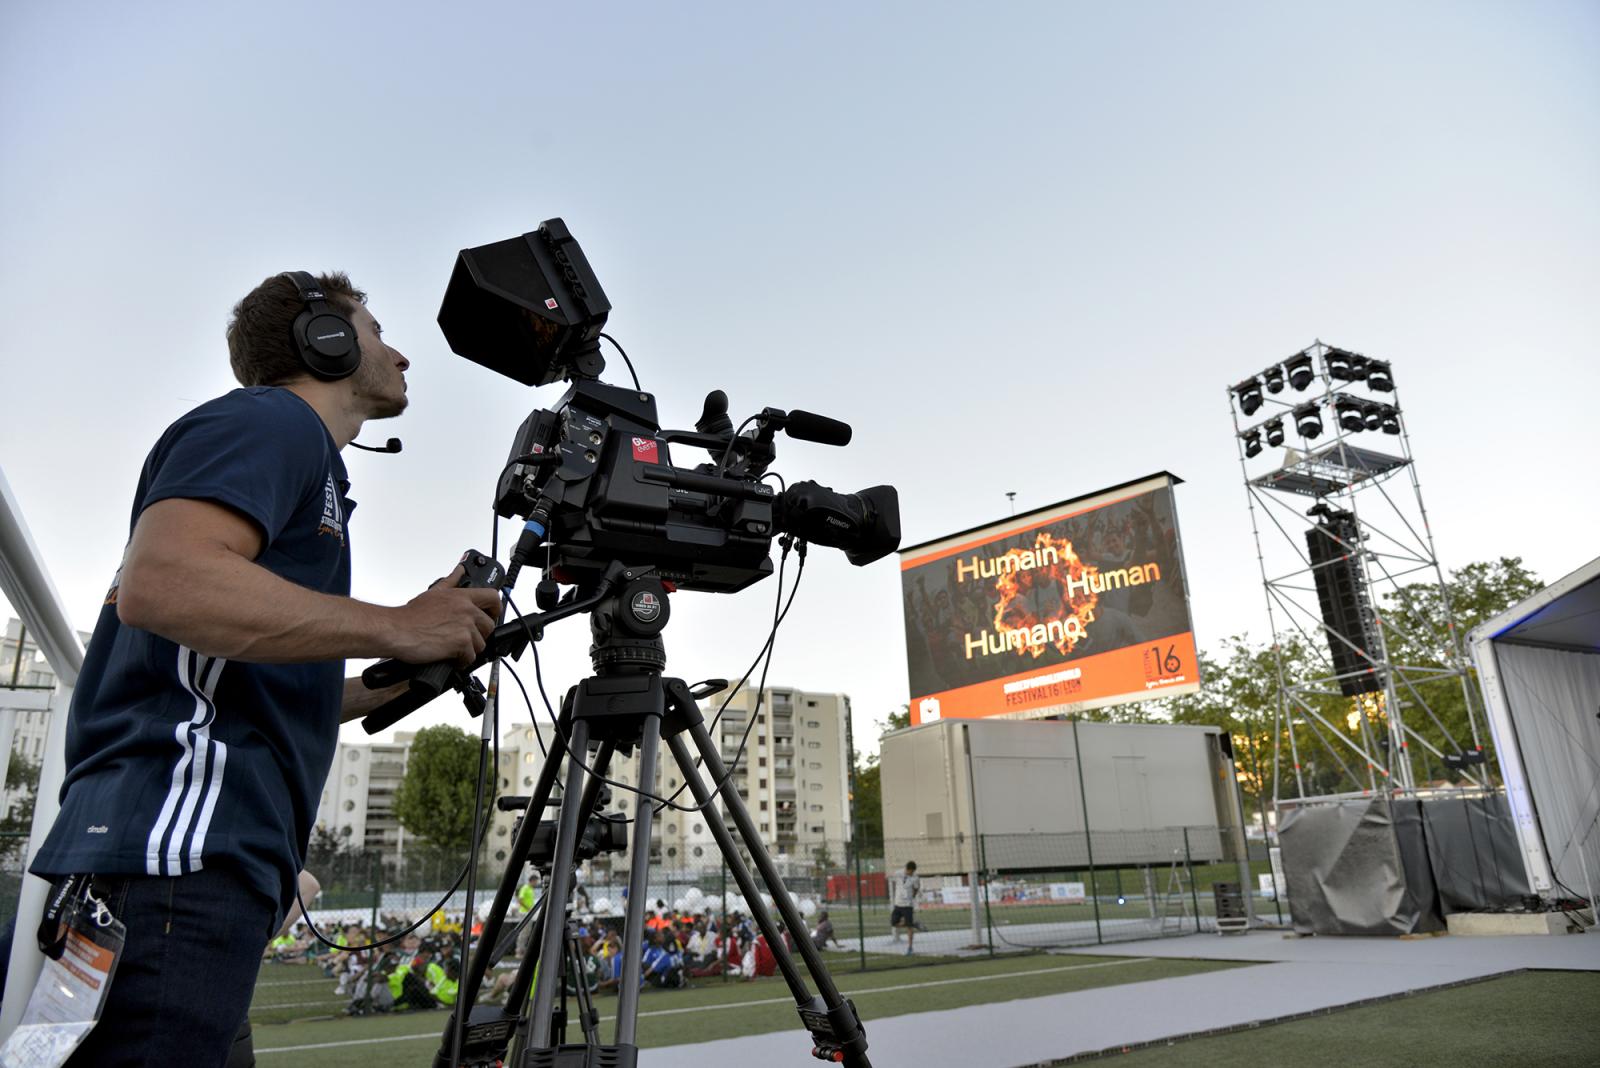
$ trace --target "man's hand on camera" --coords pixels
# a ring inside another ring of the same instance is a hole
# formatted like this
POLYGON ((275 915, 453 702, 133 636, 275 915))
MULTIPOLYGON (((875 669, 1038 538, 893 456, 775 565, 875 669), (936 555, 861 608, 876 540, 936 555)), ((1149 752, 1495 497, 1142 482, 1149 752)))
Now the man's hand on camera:
POLYGON ((470 666, 485 648, 487 638, 497 624, 501 595, 492 588, 456 588, 454 584, 461 579, 462 569, 458 567, 451 575, 439 580, 427 590, 394 611, 397 617, 394 635, 395 648, 392 655, 404 662, 422 664, 448 660, 462 667, 470 666))
POLYGON ((465 570, 463 564, 459 564, 447 575, 436 580, 428 586, 430 590, 454 587, 458 585, 465 576, 465 570))

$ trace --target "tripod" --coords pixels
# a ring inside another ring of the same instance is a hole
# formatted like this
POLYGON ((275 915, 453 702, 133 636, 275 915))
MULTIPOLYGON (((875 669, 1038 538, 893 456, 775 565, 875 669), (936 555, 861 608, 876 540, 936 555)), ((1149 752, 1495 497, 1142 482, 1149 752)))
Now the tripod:
POLYGON ((654 808, 642 795, 635 813, 614 1042, 598 1045, 592 1006, 578 999, 586 1042, 566 1045, 566 1012, 557 1003, 566 969, 574 968, 579 989, 583 986, 582 961, 575 959, 566 917, 580 859, 613 757, 637 748, 640 758, 639 789, 643 795, 655 794, 655 769, 661 742, 670 750, 761 932, 766 938, 820 1060, 869 1068, 864 1029, 852 1003, 841 996, 760 838, 707 729, 696 701, 726 688, 722 679, 692 689, 680 679, 663 677, 666 658, 660 635, 670 614, 665 585, 643 569, 622 569, 597 597, 590 598, 593 674, 568 691, 561 706, 555 739, 508 855, 506 871, 462 978, 461 994, 434 1068, 477 1068, 503 1062, 510 1068, 634 1068, 637 1064, 636 1028, 643 952, 643 932, 654 808), (535 948, 520 963, 505 1006, 474 1005, 504 925, 522 867, 534 851, 540 820, 564 768, 565 776, 556 820, 548 883, 532 935, 535 948), (720 797, 786 927, 797 933, 796 946, 817 992, 812 995, 726 823, 709 801, 720 797), (457 1014, 466 1013, 458 1061, 452 1051, 457 1014), (709 785, 695 765, 696 752, 710 777, 709 785))

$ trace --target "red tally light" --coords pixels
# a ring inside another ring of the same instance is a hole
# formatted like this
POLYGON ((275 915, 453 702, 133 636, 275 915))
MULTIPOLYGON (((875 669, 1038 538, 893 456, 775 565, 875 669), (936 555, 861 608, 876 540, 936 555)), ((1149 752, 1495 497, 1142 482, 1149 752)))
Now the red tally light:
POLYGON ((661 584, 664 591, 668 593, 673 593, 677 592, 677 587, 674 582, 663 580, 661 584))

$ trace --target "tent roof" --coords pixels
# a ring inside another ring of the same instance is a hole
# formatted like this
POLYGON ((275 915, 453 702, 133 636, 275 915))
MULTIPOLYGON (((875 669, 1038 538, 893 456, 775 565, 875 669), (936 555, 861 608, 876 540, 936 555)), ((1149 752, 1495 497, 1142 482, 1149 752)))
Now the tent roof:
POLYGON ((1528 644, 1575 651, 1600 653, 1600 559, 1599 557, 1541 591, 1474 629, 1468 639, 1475 644, 1487 640, 1528 644))

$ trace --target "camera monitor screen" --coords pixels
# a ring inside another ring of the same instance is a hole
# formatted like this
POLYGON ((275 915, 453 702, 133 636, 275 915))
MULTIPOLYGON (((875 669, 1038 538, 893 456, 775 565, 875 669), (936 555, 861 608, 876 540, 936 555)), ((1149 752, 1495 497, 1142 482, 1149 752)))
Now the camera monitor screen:
POLYGON ((1164 473, 900 550, 912 725, 944 718, 1036 718, 1198 690, 1200 681, 1172 491, 1180 479, 1164 473))

